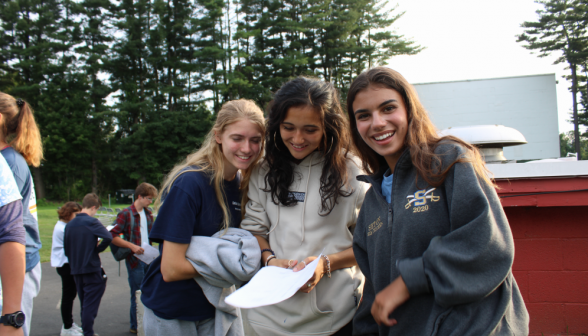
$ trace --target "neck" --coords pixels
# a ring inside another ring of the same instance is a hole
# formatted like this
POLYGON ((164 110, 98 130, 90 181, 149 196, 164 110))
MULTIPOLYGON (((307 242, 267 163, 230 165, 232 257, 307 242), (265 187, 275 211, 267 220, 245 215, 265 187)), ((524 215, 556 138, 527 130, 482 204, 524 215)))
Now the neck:
POLYGON ((3 149, 9 146, 10 146, 4 139, 0 139, 0 149, 3 149))
POLYGON ((94 210, 90 208, 83 208, 81 211, 81 213, 84 213, 90 215, 88 216, 93 216, 94 214, 94 210))
POLYGON ((403 151, 403 150, 400 151, 392 155, 386 156, 384 157, 390 169, 391 174, 395 173, 394 172, 395 167, 403 151))
POLYGON ((136 201, 135 199, 134 205, 137 211, 139 212, 143 210, 144 208, 139 202, 138 198, 136 201))
POLYGON ((223 179, 227 181, 232 181, 236 176, 238 169, 227 161, 228 160, 224 159, 224 168, 223 179))

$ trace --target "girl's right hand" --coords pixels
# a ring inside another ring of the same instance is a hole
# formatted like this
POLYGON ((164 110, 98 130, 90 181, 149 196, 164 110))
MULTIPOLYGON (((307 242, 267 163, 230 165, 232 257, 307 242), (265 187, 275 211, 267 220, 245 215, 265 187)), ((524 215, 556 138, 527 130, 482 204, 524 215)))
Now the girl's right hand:
POLYGON ((268 266, 274 266, 289 269, 287 268, 292 268, 297 265, 298 261, 297 260, 279 259, 273 258, 268 262, 268 266))

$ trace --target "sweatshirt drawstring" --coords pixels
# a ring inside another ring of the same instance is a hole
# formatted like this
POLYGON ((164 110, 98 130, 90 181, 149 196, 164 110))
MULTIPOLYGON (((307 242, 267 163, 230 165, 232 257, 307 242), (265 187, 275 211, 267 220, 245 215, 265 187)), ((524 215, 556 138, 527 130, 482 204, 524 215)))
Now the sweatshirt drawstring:
POLYGON ((310 156, 309 169, 305 189, 305 198, 303 204, 303 208, 301 220, 301 224, 302 228, 301 229, 302 239, 301 243, 304 242, 304 237, 305 233, 304 228, 304 219, 306 204, 308 200, 308 188, 312 165, 312 155, 310 156))
POLYGON ((266 235, 268 235, 268 239, 269 238, 269 234, 278 226, 280 217, 280 204, 278 201, 277 207, 278 211, 277 212, 277 216, 276 225, 271 229, 270 230, 266 235))

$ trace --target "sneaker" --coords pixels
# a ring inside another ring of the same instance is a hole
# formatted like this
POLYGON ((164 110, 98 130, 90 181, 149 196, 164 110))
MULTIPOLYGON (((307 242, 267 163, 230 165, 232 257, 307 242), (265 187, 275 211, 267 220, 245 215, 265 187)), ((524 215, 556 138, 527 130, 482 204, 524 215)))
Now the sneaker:
POLYGON ((65 329, 63 325, 62 326, 60 336, 83 336, 83 333, 80 332, 72 327, 73 328, 65 329))
POLYGON ((74 322, 73 321, 72 328, 83 334, 83 329, 74 322))
POLYGON ((132 328, 128 331, 133 334, 137 334, 137 332, 138 334, 137 329, 132 329, 132 328))

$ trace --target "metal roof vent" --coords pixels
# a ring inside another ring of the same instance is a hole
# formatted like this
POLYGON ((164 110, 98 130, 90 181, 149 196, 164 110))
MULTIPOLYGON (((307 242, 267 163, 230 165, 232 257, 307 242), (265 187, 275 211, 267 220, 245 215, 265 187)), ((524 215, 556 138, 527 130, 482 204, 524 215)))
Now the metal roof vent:
POLYGON ((440 135, 452 135, 474 145, 480 149, 486 163, 505 163, 508 161, 504 156, 503 147, 527 144, 525 137, 517 130, 513 128, 500 125, 477 125, 475 126, 450 127, 441 131, 440 135))

